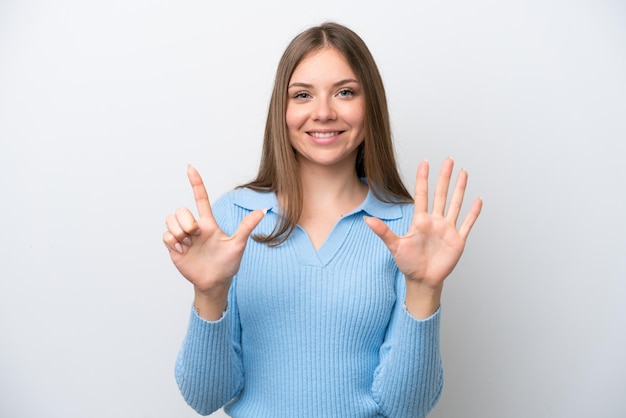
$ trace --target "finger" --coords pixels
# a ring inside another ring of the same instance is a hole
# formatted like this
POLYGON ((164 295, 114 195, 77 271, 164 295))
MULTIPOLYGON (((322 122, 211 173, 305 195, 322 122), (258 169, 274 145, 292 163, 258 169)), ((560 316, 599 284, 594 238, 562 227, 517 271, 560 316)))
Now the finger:
POLYGON ((474 224, 481 212, 483 203, 482 198, 477 198, 473 203, 470 209, 459 230, 459 234, 465 239, 467 238, 474 224))
POLYGON ((377 218, 366 216, 364 216, 364 221, 376 235, 380 237, 381 239, 392 253, 394 253, 397 247, 397 243, 400 238, 392 231, 389 228, 384 222, 377 218))
POLYGON ((179 240, 183 240, 183 238, 188 237, 192 235, 198 235, 200 232, 198 223, 189 209, 183 207, 176 209, 175 216, 176 222, 180 231, 176 230, 171 230, 174 234, 179 240))
POLYGON ((456 225, 459 216, 463 201, 466 187, 467 183, 468 175, 465 170, 461 170, 458 174, 454 189, 447 212, 446 219, 453 224, 456 225))
POLYGON ((186 235, 181 227, 178 222, 175 215, 168 215, 166 219, 166 223, 167 231, 178 241, 182 240, 182 238, 186 235))
POLYGON ((267 212, 267 208, 263 210, 256 210, 250 213, 244 217, 239 226, 233 237, 243 240, 247 240, 249 236, 256 227, 261 221, 267 212))
POLYGON ((187 174, 192 188, 198 211, 200 218, 213 218, 212 212, 209 200, 208 194, 205 187, 202 179, 200 175, 196 169, 190 165, 188 167, 187 174))
POLYGON ((182 243, 186 245, 191 245, 192 243, 190 236, 182 229, 175 215, 170 215, 166 218, 166 222, 167 232, 172 235, 177 242, 182 243))
POLYGON ((414 194, 415 204, 414 208, 415 214, 420 213, 428 213, 428 187, 429 165, 428 161, 424 160, 419 164, 418 169, 416 175, 416 180, 414 194))
POLYGON ((454 162, 452 158, 447 158, 443 163, 440 171, 439 176, 435 190, 434 195, 432 213, 443 217, 446 203, 449 185, 453 168, 454 162))
POLYGON ((163 235, 163 241, 166 247, 170 253, 175 252, 182 254, 184 250, 180 242, 168 231, 166 231, 163 235))

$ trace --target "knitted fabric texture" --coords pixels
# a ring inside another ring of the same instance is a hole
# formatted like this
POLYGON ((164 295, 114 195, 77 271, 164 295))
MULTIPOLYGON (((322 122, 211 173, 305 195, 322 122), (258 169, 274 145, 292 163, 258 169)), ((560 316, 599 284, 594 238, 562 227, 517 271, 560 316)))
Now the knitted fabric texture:
MULTIPOLYGON (((224 406, 227 413, 234 417, 276 418, 283 417, 423 417, 434 407, 442 391, 443 377, 439 344, 440 311, 426 320, 417 320, 407 312, 404 305, 405 283, 388 249, 364 222, 363 215, 381 218, 396 234, 404 234, 410 224, 413 208, 411 204, 393 204, 381 202, 370 192, 362 205, 339 220, 322 246, 316 251, 304 230, 298 227, 284 243, 274 248, 249 239, 239 271, 232 282, 226 311, 220 320, 212 322, 202 319, 192 310, 188 330, 176 362, 176 380, 186 402, 201 414, 206 415, 224 406)), ((236 188, 213 204, 213 212, 221 228, 229 235, 234 233, 243 217, 255 209, 270 209, 254 232, 270 233, 276 223, 279 209, 275 194, 236 188)))

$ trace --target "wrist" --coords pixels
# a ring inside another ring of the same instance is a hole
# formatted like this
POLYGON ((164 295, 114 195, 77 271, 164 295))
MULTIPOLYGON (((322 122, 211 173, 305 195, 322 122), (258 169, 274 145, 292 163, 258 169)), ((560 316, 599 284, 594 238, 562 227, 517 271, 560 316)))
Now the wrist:
POLYGON ((227 302, 229 286, 220 286, 207 291, 201 291, 194 287, 194 309, 199 316, 208 321, 216 321, 220 319, 227 307, 227 302))
POLYGON ((443 289, 443 284, 433 288, 407 280, 406 287, 405 307, 410 314, 416 318, 421 320, 426 319, 433 315, 440 306, 443 289))

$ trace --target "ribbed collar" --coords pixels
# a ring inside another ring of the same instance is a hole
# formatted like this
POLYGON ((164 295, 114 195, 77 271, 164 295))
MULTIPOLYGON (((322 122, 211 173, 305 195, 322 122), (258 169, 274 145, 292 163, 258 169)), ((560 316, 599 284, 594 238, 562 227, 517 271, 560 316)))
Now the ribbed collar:
MULTIPOLYGON (((245 209, 251 210, 268 208, 268 211, 278 212, 279 206, 275 192, 261 192, 246 188, 242 188, 234 190, 233 202, 237 205, 245 209)), ((373 217, 386 220, 392 220, 402 218, 403 214, 399 204, 383 202, 376 198, 370 188, 365 199, 362 204, 350 213, 345 215, 346 216, 361 212, 373 217)))

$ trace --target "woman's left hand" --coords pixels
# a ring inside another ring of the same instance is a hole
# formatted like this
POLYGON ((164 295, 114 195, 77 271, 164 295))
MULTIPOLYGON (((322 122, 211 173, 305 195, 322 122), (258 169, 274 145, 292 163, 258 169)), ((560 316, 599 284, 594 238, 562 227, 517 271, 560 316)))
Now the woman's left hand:
POLYGON ((412 222, 405 236, 399 236, 390 230, 385 223, 376 218, 366 217, 366 223, 384 242, 392 254, 399 269, 406 277, 407 285, 414 284, 423 289, 440 293, 444 280, 452 271, 462 255, 468 235, 482 209, 482 200, 477 197, 458 230, 456 225, 462 205, 468 178, 467 172, 462 169, 458 175, 447 211, 446 203, 454 162, 449 157, 443 163, 435 191, 432 212, 428 214, 428 180, 429 166, 426 160, 419 165, 416 177, 414 214, 412 222))

